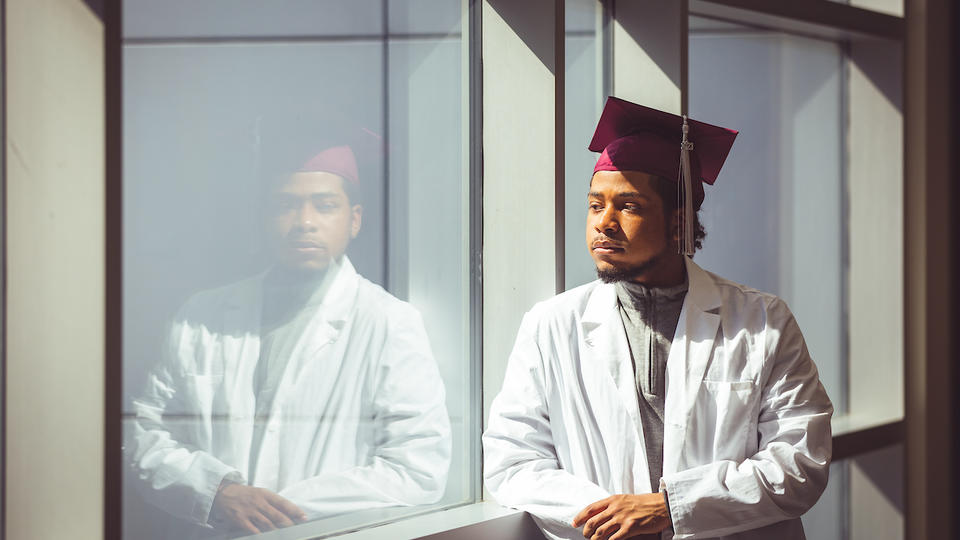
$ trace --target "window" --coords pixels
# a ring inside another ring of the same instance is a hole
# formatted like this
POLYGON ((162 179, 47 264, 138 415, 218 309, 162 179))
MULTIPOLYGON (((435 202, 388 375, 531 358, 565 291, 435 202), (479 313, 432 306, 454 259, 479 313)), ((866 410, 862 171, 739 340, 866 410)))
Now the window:
POLYGON ((305 535, 327 534, 474 500, 479 490, 478 392, 474 389, 474 327, 471 252, 466 3, 432 0, 287 2, 285 7, 257 2, 155 2, 124 1, 123 93, 123 340, 125 469, 123 532, 125 538, 180 538, 184 531, 212 525, 225 530, 231 521, 210 505, 218 487, 234 482, 271 489, 306 513, 305 535))

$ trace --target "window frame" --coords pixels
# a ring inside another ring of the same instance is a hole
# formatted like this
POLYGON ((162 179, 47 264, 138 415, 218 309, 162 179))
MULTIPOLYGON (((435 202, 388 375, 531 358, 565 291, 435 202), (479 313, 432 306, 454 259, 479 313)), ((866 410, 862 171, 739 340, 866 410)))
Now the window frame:
MULTIPOLYGON (((105 277, 104 379, 103 526, 105 539, 121 539, 123 534, 123 378, 123 52, 126 41, 123 34, 123 0, 104 0, 102 18, 104 26, 105 170, 105 277)), ((461 169, 465 177, 461 208, 468 213, 464 238, 467 243, 464 258, 469 276, 465 294, 471 299, 465 323, 469 335, 467 372, 471 383, 465 388, 470 412, 464 419, 469 425, 479 428, 482 424, 482 318, 483 312, 482 245, 482 102, 480 34, 480 0, 459 0, 462 16, 462 83, 461 109, 464 119, 461 169)), ((312 538, 341 537, 398 523, 406 524, 434 516, 449 516, 449 512, 459 509, 462 525, 483 518, 510 516, 513 512, 477 506, 482 500, 480 434, 479 430, 465 442, 470 453, 468 491, 470 501, 437 504, 396 517, 377 519, 360 526, 336 522, 333 531, 321 530, 327 520, 317 520, 279 531, 258 535, 257 538, 312 538)), ((384 48, 389 46, 390 35, 385 30, 381 35, 384 48)), ((389 242, 385 242, 385 264, 390 265, 389 242)), ((397 276, 385 273, 386 283, 391 284, 398 280, 397 276)), ((406 283, 400 285, 399 296, 406 297, 406 283)), ((386 18, 388 0, 381 0, 386 18)), ((389 218, 383 226, 389 230, 389 218)))

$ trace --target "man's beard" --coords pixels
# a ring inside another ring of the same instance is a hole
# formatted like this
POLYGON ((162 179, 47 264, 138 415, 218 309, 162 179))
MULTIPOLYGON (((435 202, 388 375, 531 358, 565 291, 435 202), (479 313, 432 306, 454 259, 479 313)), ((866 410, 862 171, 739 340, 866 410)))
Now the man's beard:
POLYGON ((665 251, 662 251, 646 261, 632 266, 619 268, 615 267, 606 270, 596 269, 598 278, 605 283, 614 283, 624 281, 631 281, 641 276, 657 266, 663 257, 665 251))

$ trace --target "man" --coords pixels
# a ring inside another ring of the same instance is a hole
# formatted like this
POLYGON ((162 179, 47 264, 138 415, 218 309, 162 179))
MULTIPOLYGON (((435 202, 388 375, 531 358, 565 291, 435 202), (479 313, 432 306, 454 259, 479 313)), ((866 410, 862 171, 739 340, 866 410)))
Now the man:
POLYGON ((362 214, 356 161, 350 147, 337 146, 317 154, 298 171, 282 177, 271 189, 269 228, 273 234, 275 264, 265 274, 192 297, 172 323, 165 358, 150 375, 146 393, 134 403, 137 423, 127 450, 147 499, 174 515, 202 527, 258 533, 311 519, 376 507, 433 503, 442 496, 450 460, 450 431, 442 383, 418 312, 357 274, 344 252, 360 230, 362 214))
POLYGON ((782 300, 721 278, 698 267, 689 257, 704 235, 695 215, 704 198, 701 181, 714 182, 737 133, 611 98, 607 102, 590 149, 603 152, 596 165, 588 196, 587 245, 601 279, 537 304, 522 321, 501 391, 493 402, 484 441, 486 485, 500 503, 531 512, 549 538, 575 539, 676 538, 803 539, 800 516, 813 505, 826 485, 831 452, 831 407, 793 316, 782 300))

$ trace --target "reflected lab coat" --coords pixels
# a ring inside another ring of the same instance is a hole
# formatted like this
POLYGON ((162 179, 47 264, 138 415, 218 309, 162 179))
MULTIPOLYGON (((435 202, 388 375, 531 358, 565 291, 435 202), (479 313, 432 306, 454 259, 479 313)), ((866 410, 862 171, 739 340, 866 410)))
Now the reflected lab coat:
POLYGON ((826 485, 831 454, 831 406, 793 316, 783 301, 711 274, 687 259, 689 285, 667 361, 662 478, 659 487, 650 485, 633 368, 614 285, 593 282, 536 305, 523 319, 501 390, 492 405, 488 427, 483 436, 486 486, 501 504, 531 512, 549 538, 583 539, 569 523, 588 504, 615 494, 667 491, 673 527, 663 538, 802 539, 804 535, 799 517, 816 502, 826 485))
POLYGON ((146 395, 132 403, 137 420, 126 448, 147 499, 171 513, 196 524, 206 525, 215 493, 224 477, 272 490, 298 505, 312 519, 366 508, 435 503, 443 494, 450 460, 450 431, 443 386, 418 312, 358 275, 345 256, 320 307, 302 315, 302 329, 284 344, 289 358, 266 422, 260 447, 252 450, 255 404, 252 381, 260 354, 260 319, 263 276, 199 294, 189 300, 173 323, 165 361, 150 374, 146 395))

